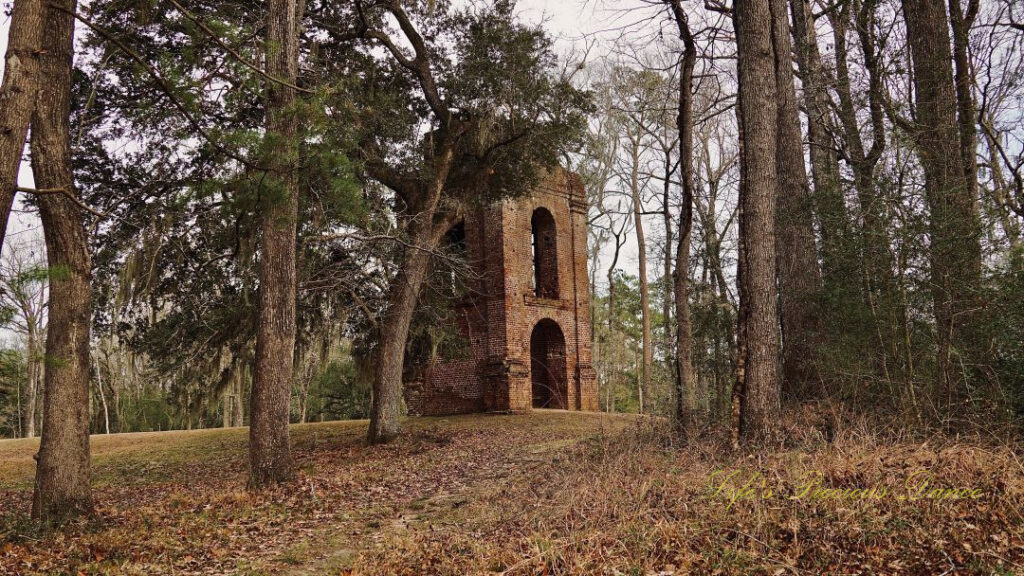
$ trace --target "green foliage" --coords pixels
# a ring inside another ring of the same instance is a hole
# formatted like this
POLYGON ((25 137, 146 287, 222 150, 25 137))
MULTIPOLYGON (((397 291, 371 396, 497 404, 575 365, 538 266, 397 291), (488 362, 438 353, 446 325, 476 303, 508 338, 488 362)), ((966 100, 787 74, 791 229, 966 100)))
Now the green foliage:
MULTIPOLYGON (((158 389, 146 387, 137 395, 130 395, 123 399, 119 407, 118 414, 117 429, 123 431, 137 431, 141 432, 158 431, 189 428, 188 424, 181 414, 177 414, 168 408, 172 405, 168 394, 158 389)), ((94 424, 94 432, 102 431, 94 424)))
MULTIPOLYGON (((112 426, 119 431, 219 424, 223 361, 251 354, 255 331, 260 205, 284 199, 281 168, 291 169, 301 191, 298 230, 298 347, 308 347, 332 330, 355 342, 350 363, 373 357, 376 314, 384 308, 383 296, 402 251, 397 242, 361 242, 350 237, 401 237, 403 202, 367 174, 367 161, 381 161, 419 185, 432 179, 436 137, 443 133, 412 73, 380 49, 379 42, 350 34, 358 24, 353 4, 310 0, 301 47, 300 95, 286 113, 298 119, 297 158, 279 158, 283 135, 265 132, 264 104, 266 79, 246 65, 262 63, 263 5, 186 0, 181 3, 245 61, 227 52, 184 13, 168 4, 115 0, 91 10, 89 19, 133 50, 134 57, 101 36, 85 35, 74 78, 75 176, 86 203, 114 216, 99 222, 93 235, 95 334, 121 361, 130 358, 134 368, 126 373, 109 357, 97 369, 109 386, 128 391, 112 411, 112 426)), ((446 198, 470 207, 530 190, 566 149, 574 148, 584 126, 590 98, 561 75, 550 37, 539 27, 519 22, 512 2, 501 1, 464 8, 442 1, 405 7, 426 42, 437 87, 457 120, 467 128, 455 142, 456 163, 448 175, 446 198)), ((442 300, 466 280, 440 262, 433 273, 418 326, 455 326, 442 300), (433 280, 449 278, 447 287, 433 280)), ((364 379, 347 377, 337 365, 316 378, 328 395, 354 394, 346 408, 308 407, 311 415, 363 414, 354 398, 364 379)), ((366 9, 369 25, 399 36, 378 4, 366 9)), ((458 339, 437 333, 421 349, 458 348, 458 339)))
POLYGON ((1000 388, 1005 391, 1018 418, 1024 418, 1024 340, 1024 244, 1011 248, 1004 265, 997 271, 994 279, 995 293, 989 327, 994 346, 994 373, 1000 388))
POLYGON ((404 365, 406 380, 416 380, 422 376, 422 370, 437 359, 454 360, 468 357, 471 353, 469 344, 462 332, 461 322, 466 320, 460 316, 466 312, 464 307, 481 295, 474 292, 474 287, 479 285, 476 271, 470 270, 466 263, 465 226, 457 226, 448 234, 448 238, 438 250, 445 256, 433 260, 410 327, 404 365))
POLYGON ((614 287, 614 312, 609 323, 609 302, 607 294, 596 297, 594 303, 595 346, 597 350, 595 365, 601 380, 599 385, 601 396, 600 402, 603 409, 618 412, 639 412, 638 385, 642 363, 642 353, 641 349, 642 331, 638 277, 617 270, 613 277, 614 287))
POLYGON ((363 419, 369 417, 370 410, 371 388, 369 380, 361 375, 351 357, 346 357, 342 359, 331 361, 324 370, 314 381, 310 388, 309 404, 307 408, 309 421, 324 420, 363 419))
MULTIPOLYGON (((352 127, 357 148, 349 155, 384 164, 419 183, 431 182, 439 145, 446 138, 454 138, 457 158, 447 180, 445 193, 473 205, 530 191, 544 171, 555 167, 562 152, 574 147, 585 126, 585 114, 590 108, 589 97, 560 75, 550 37, 539 27, 523 24, 515 14, 513 2, 497 1, 459 10, 447 2, 437 2, 429 9, 415 3, 403 6, 424 39, 438 93, 460 126, 458 135, 451 126, 441 126, 416 77, 373 41, 352 42, 333 26, 326 26, 313 54, 321 81, 340 87, 324 99, 338 123, 352 127), (350 79, 348 85, 335 79, 350 79)), ((371 26, 399 39, 402 33, 387 24, 388 20, 380 6, 368 6, 359 14, 350 6, 313 2, 308 8, 314 22, 345 23, 353 36, 358 36, 361 16, 371 26)))
POLYGON ((21 422, 22 410, 21 405, 23 401, 21 388, 27 379, 26 364, 24 356, 21 351, 7 348, 0 350, 0 438, 11 438, 18 437, 21 433, 21 422))

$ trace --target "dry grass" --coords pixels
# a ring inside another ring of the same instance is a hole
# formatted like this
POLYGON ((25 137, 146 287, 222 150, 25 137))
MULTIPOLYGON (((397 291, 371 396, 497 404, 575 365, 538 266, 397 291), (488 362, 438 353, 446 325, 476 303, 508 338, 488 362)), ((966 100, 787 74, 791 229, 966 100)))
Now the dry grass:
MULTIPOLYGON (((822 427, 814 414, 792 415, 788 444, 740 454, 725 451, 722 434, 711 430, 687 448, 673 447, 661 425, 649 419, 550 412, 516 416, 483 416, 411 420, 409 435, 390 447, 368 447, 362 444, 365 422, 296 426, 292 432, 303 475, 297 484, 258 496, 244 493, 245 430, 118 436, 93 440, 101 522, 68 527, 57 533, 27 533, 12 515, 6 518, 7 544, 0 540, 0 574, 60 573, 113 574, 517 574, 1024 574, 1024 470, 1016 447, 982 439, 916 438, 893 432, 879 434, 863 423, 835 423, 822 427), (904 482, 918 471, 930 472, 932 486, 978 489, 982 497, 960 500, 908 499, 904 482), (801 491, 802 476, 820 471, 824 488, 888 488, 883 498, 791 497, 801 491), (757 481, 753 493, 731 504, 725 489, 716 495, 708 477, 721 470, 757 481)), ((0 493, 0 504, 24 509, 30 483, 32 446, 19 442, 0 442, 0 483, 16 489, 0 493)))
POLYGON ((685 449, 673 448, 659 425, 647 420, 623 434, 591 439, 467 506, 458 516, 432 530, 390 533, 358 559, 355 574, 471 573, 540 574, 1024 574, 1024 517, 1024 474, 1018 454, 1008 447, 975 439, 970 442, 936 438, 923 442, 892 442, 862 429, 839 427, 831 444, 819 433, 809 433, 795 441, 800 446, 729 455, 723 435, 711 434, 685 449), (838 498, 839 493, 820 490, 803 496, 805 474, 821 472, 822 487, 848 489, 877 487, 876 498, 838 498), (942 501, 925 497, 935 486, 979 489, 981 498, 942 501), (715 494, 719 478, 737 473, 730 485, 737 488, 752 477, 754 490, 732 503, 727 490, 715 494), (920 479, 922 471, 929 474, 931 486, 920 494, 906 488, 907 478, 920 479))

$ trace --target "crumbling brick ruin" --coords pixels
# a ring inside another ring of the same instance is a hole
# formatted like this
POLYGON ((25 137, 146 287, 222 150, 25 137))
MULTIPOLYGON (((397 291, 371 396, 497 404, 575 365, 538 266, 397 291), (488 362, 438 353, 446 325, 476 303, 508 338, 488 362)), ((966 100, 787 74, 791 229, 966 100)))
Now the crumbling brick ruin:
POLYGON ((405 382, 405 399, 410 415, 436 415, 488 411, 516 411, 534 408, 559 408, 573 410, 598 410, 596 377, 591 364, 591 325, 587 263, 587 207, 580 177, 560 169, 548 176, 531 196, 498 203, 467 216, 458 233, 464 235, 468 261, 475 272, 469 296, 455 306, 461 331, 470 346, 464 359, 438 359, 419 371, 416 380, 405 382))

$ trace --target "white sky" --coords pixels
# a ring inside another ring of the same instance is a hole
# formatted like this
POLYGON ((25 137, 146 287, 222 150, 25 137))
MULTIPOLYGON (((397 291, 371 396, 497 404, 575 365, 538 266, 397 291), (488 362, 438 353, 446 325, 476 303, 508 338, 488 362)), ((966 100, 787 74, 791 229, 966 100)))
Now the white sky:
MULTIPOLYGON (((592 66, 608 58, 621 29, 651 16, 658 9, 637 0, 519 0, 518 5, 521 16, 528 22, 542 22, 545 28, 556 40, 556 49, 565 56, 573 54, 576 59, 589 47, 586 64, 592 66)), ((630 232, 626 243, 621 251, 617 267, 629 274, 637 275, 639 270, 638 248, 634 232, 630 232)), ((596 277, 597 285, 602 286, 606 284, 607 268, 611 262, 613 246, 604 245, 596 277)), ((651 226, 661 216, 645 216, 647 232, 647 251, 650 259, 656 257, 655 246, 659 232, 653 231, 651 226)), ((649 278, 653 278, 660 273, 660 266, 654 261, 648 263, 649 278)))

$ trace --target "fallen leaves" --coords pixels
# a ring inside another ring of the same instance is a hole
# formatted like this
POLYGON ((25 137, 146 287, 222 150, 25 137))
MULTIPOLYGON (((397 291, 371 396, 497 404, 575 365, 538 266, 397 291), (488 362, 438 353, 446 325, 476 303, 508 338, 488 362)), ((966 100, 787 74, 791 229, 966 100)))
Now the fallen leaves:
MULTIPOLYGON (((960 443, 841 445, 750 457, 696 445, 682 451, 667 448, 648 423, 634 428, 630 418, 582 414, 541 413, 506 417, 484 416, 410 420, 410 433, 394 444, 373 448, 362 443, 365 423, 332 423, 299 427, 293 432, 296 460, 302 472, 295 483, 255 494, 245 491, 245 430, 180 433, 95 441, 97 519, 47 533, 34 532, 23 518, 8 513, 0 525, 0 575, 55 574, 155 574, 409 575, 434 574, 756 574, 835 573, 929 574, 954 568, 960 573, 1020 572, 1024 556, 1021 510, 1024 481, 1014 452, 960 443), (897 481, 912 470, 929 469, 944 484, 983 486, 987 497, 976 501, 937 502, 884 500, 875 502, 759 500, 741 501, 729 509, 707 495, 707 477, 714 469, 755 469, 783 491, 791 489, 802 471, 819 470, 834 488, 897 481)), ((29 484, 0 493, 0 510, 28 510, 29 484)))

